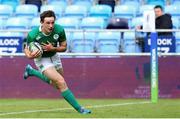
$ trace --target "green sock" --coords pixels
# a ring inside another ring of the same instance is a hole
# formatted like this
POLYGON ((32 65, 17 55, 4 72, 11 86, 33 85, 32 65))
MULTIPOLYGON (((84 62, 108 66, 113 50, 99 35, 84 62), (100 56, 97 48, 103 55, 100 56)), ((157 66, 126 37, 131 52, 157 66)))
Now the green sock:
POLYGON ((79 112, 80 111, 80 107, 81 107, 78 103, 73 94, 68 88, 66 91, 62 92, 62 95, 67 102, 74 108, 79 112))
POLYGON ((37 77, 43 81, 49 84, 50 84, 50 80, 43 74, 39 71, 35 69, 31 69, 29 72, 30 75, 33 76, 37 77))

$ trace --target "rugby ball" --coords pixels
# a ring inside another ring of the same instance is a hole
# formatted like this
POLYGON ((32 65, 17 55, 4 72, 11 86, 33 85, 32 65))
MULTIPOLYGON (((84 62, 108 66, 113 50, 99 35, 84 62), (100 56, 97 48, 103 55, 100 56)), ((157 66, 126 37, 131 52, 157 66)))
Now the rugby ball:
POLYGON ((38 51, 39 49, 40 53, 40 56, 42 56, 43 52, 42 46, 37 42, 31 42, 29 45, 29 49, 31 52, 38 51))

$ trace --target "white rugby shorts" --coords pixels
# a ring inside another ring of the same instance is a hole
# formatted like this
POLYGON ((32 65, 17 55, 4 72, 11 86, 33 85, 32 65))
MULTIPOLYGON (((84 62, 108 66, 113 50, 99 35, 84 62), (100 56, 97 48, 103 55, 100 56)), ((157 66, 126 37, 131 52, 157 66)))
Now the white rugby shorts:
POLYGON ((34 59, 35 64, 39 71, 41 71, 43 74, 43 70, 44 72, 47 68, 55 66, 53 67, 57 68, 55 69, 58 70, 62 68, 62 65, 60 57, 58 53, 57 52, 54 56, 50 57, 43 57, 34 59))

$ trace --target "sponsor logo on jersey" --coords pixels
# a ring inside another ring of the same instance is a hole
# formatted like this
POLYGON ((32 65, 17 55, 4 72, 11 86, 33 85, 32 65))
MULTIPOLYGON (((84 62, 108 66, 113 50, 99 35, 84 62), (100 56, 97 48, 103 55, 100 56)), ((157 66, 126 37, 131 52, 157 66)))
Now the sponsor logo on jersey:
POLYGON ((56 40, 60 37, 59 36, 58 34, 54 34, 53 38, 56 40))

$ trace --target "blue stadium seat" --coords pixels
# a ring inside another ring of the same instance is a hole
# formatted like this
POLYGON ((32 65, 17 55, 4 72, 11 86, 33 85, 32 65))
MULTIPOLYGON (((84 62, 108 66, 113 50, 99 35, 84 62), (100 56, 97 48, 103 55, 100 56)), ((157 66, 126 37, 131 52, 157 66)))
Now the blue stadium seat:
POLYGON ((134 41, 135 37, 135 32, 124 32, 123 38, 125 39, 132 40, 133 39, 134 41))
POLYGON ((139 12, 140 2, 139 0, 124 0, 122 4, 123 5, 127 5, 132 6, 136 8, 136 12, 138 13, 139 12))
POLYGON ((139 11, 138 16, 142 16, 144 11, 153 10, 155 6, 156 5, 144 5, 140 6, 140 7, 139 11))
POLYGON ((123 37, 124 42, 123 45, 124 43, 123 49, 124 47, 123 51, 127 53, 136 53, 141 52, 141 48, 136 44, 135 39, 135 32, 124 32, 124 36, 123 37))
POLYGON ((180 21, 178 17, 172 17, 171 20, 172 18, 173 28, 178 29, 180 26, 180 21))
POLYGON ((73 32, 71 42, 80 41, 85 40, 89 42, 93 42, 91 43, 95 44, 96 34, 95 32, 73 32))
POLYGON ((93 53, 94 51, 94 45, 93 44, 89 42, 85 42, 81 41, 82 42, 77 42, 73 43, 73 45, 71 51, 71 52, 76 53, 93 53))
POLYGON ((108 5, 94 5, 96 6, 92 6, 90 9, 89 16, 92 17, 100 17, 104 19, 105 20, 106 20, 111 17, 112 13, 112 8, 108 5))
POLYGON ((70 45, 72 44, 70 44, 72 37, 72 32, 66 31, 66 36, 67 48, 66 52, 70 52, 70 45))
POLYGON ((0 18, 0 29, 3 29, 4 27, 5 20, 4 20, 0 18))
POLYGON ((180 42, 180 32, 175 32, 175 36, 176 42, 180 42))
POLYGON ((138 26, 144 25, 143 24, 143 17, 137 17, 133 18, 130 24, 130 28, 134 29, 135 28, 138 26))
POLYGON ((118 32, 99 32, 96 40, 96 44, 97 52, 104 53, 118 53, 120 48, 120 33, 118 32))
POLYGON ((0 4, 0 18, 6 19, 11 16, 12 16, 13 12, 13 7, 9 5, 4 5, 0 4))
POLYGON ((57 5, 44 5, 42 6, 41 7, 40 12, 42 13, 44 11, 49 10, 53 10, 55 13, 57 18, 61 17, 63 12, 63 8, 57 5))
POLYGON ((15 11, 17 5, 18 6, 20 2, 19 0, 1 0, 1 4, 5 5, 9 5, 12 6, 14 11, 15 11))
POLYGON ((166 1, 164 0, 147 0, 147 2, 146 3, 150 5, 159 5, 164 6, 166 1))
POLYGON ((121 3, 124 4, 126 2, 141 2, 141 0, 121 0, 121 3))
POLYGON ((131 19, 134 17, 136 17, 136 8, 134 6, 128 5, 117 5, 116 7, 115 5, 114 16, 117 17, 131 19))
POLYGON ((141 48, 134 42, 126 42, 124 45, 124 52, 127 53, 140 53, 141 52, 141 48))
POLYGON ((180 11, 180 7, 176 5, 168 5, 170 6, 165 6, 165 13, 168 13, 172 15, 172 17, 179 17, 180 16, 180 12, 178 11, 180 11))
POLYGON ((20 5, 16 7, 15 15, 18 17, 24 17, 30 19, 31 19, 37 16, 38 14, 38 7, 36 5, 28 4, 23 4, 25 5, 20 5))
POLYGON ((78 29, 80 24, 80 22, 78 18, 68 17, 63 17, 58 19, 57 19, 56 23, 61 25, 62 26, 66 29, 78 29))
POLYGON ((85 17, 87 18, 83 18, 80 26, 81 26, 82 29, 102 29, 106 28, 107 25, 103 18, 93 17, 85 17))
POLYGON ((70 42, 71 45, 70 46, 71 51, 74 52, 87 52, 91 53, 89 52, 94 52, 95 44, 95 40, 96 34, 93 32, 84 32, 86 33, 80 32, 75 32, 72 34, 72 38, 70 42))
POLYGON ((88 11, 89 11, 90 7, 92 6, 92 2, 88 0, 79 0, 77 1, 76 1, 72 4, 77 5, 86 6, 88 11))
POLYGON ((53 0, 50 2, 48 2, 48 5, 56 5, 60 7, 61 9, 62 7, 63 13, 66 7, 67 7, 67 3, 66 0, 59 0, 61 1, 57 0, 53 0))
POLYGON ((171 0, 171 4, 174 5, 178 5, 179 6, 180 4, 180 0, 171 0))
POLYGON ((5 25, 5 28, 8 29, 12 29, 16 30, 20 29, 21 30, 28 29, 30 24, 29 25, 29 20, 27 18, 17 17, 12 17, 8 19, 5 25))
POLYGON ((36 18, 33 18, 31 22, 30 27, 33 28, 40 26, 40 18, 38 17, 34 17, 36 18))
POLYGON ((71 6, 67 6, 65 10, 64 16, 67 17, 73 17, 81 19, 87 16, 87 7, 86 6, 76 5, 69 5, 71 6))
POLYGON ((177 42, 176 45, 176 53, 180 53, 180 42, 177 42))

